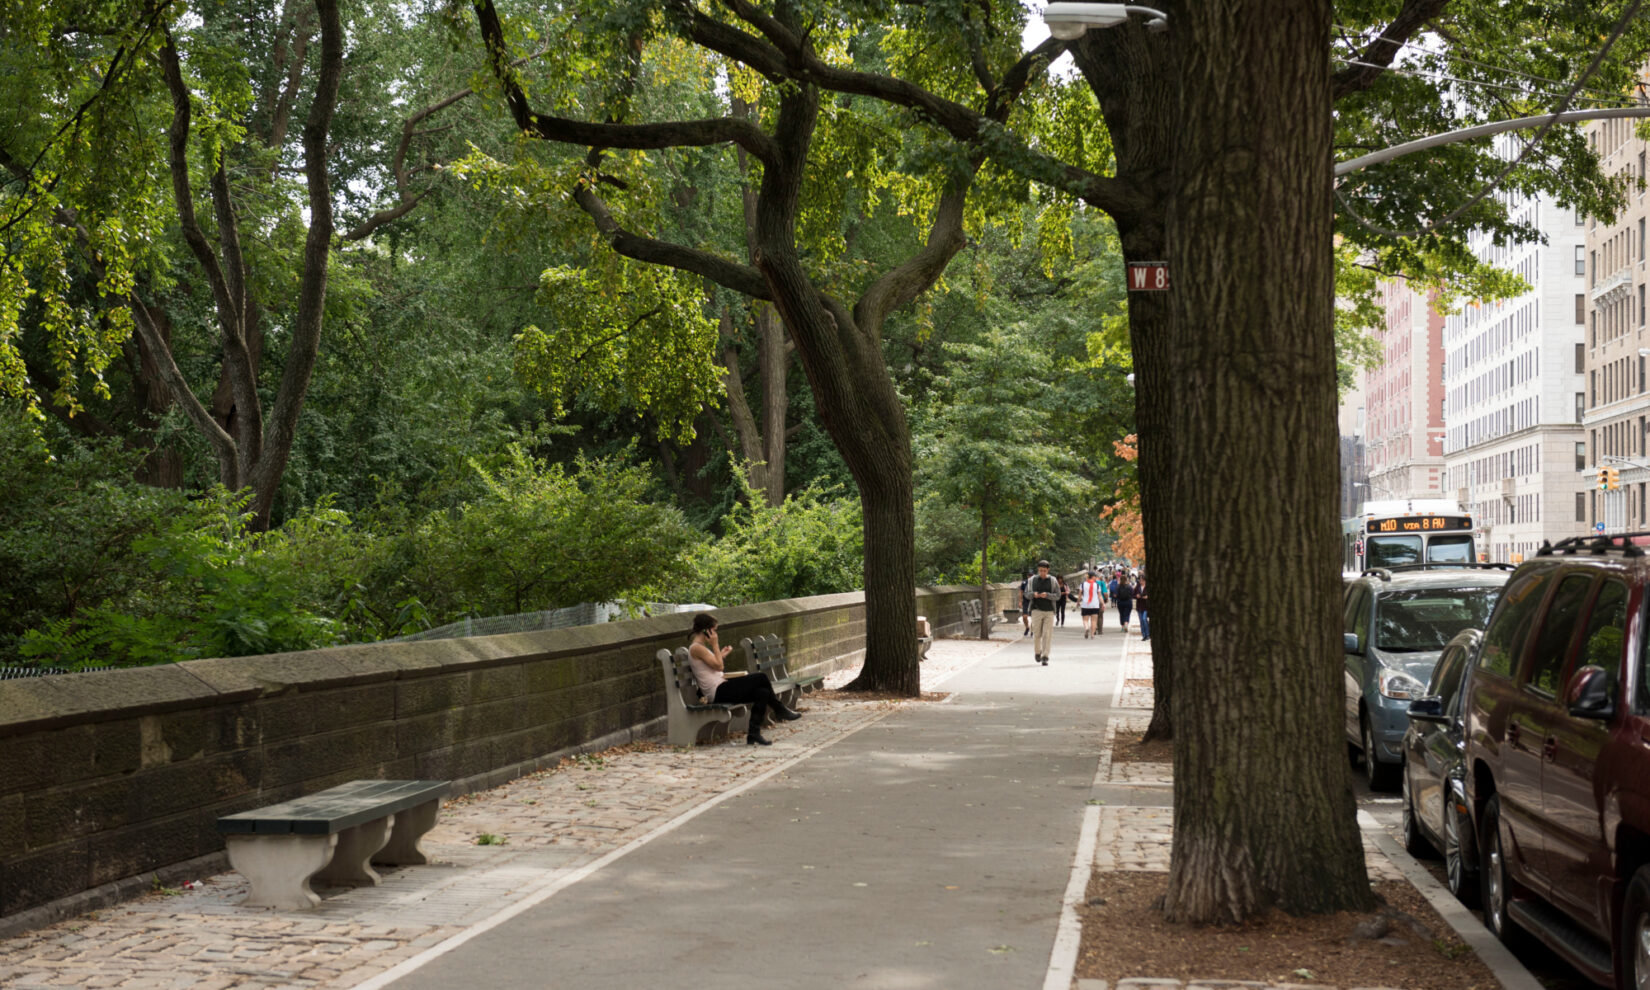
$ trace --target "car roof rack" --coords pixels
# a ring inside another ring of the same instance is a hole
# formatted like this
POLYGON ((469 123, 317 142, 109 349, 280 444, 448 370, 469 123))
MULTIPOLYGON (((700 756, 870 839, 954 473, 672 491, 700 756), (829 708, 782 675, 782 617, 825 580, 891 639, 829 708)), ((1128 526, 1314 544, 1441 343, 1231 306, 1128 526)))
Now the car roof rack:
POLYGON ((1629 558, 1643 556, 1643 550, 1629 541, 1635 538, 1650 537, 1650 530, 1619 534, 1570 537, 1555 544, 1545 541, 1536 552, 1536 556, 1575 556, 1580 555, 1601 556, 1609 552, 1616 551, 1629 558))
POLYGON ((1438 569, 1455 569, 1464 568, 1513 571, 1516 565, 1504 562, 1473 562, 1469 561, 1451 562, 1437 561, 1433 562, 1398 565, 1394 565, 1387 569, 1393 572, 1403 572, 1438 569))

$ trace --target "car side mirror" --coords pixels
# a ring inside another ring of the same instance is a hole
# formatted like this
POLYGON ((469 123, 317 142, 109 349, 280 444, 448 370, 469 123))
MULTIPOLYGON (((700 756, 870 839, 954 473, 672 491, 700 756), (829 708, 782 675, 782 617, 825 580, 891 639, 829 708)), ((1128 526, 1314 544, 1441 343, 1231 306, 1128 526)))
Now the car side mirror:
POLYGON ((1362 654, 1363 650, 1361 649, 1358 635, 1351 633, 1343 633, 1344 648, 1344 652, 1355 654, 1362 654))
POLYGON ((1408 715, 1411 721, 1417 721, 1443 724, 1449 721, 1444 711, 1443 698, 1435 696, 1427 696, 1415 700, 1408 706, 1408 715))
POLYGON ((1571 682, 1566 699, 1569 713, 1572 717, 1603 720, 1611 718, 1614 710, 1615 676, 1597 665, 1586 665, 1577 670, 1571 682))

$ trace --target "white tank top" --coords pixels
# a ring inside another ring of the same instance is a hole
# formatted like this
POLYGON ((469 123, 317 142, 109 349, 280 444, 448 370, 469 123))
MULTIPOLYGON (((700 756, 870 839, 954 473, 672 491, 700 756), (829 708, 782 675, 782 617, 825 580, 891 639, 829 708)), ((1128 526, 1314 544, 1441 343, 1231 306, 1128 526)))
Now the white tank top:
POLYGON ((690 667, 702 695, 707 702, 714 702, 717 688, 726 680, 722 673, 710 667, 696 655, 690 651, 689 658, 690 667))
POLYGON ((1079 608, 1100 608, 1101 606, 1097 580, 1088 580, 1082 584, 1082 596, 1079 608))

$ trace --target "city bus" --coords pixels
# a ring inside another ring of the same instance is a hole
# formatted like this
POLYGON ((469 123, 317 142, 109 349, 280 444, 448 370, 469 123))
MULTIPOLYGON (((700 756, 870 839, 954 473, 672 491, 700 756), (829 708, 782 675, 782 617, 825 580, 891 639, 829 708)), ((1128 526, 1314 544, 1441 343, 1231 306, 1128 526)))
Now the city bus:
POLYGON ((1354 574, 1369 568, 1422 563, 1469 563, 1477 560, 1472 517, 1453 501, 1438 499, 1372 501, 1364 503, 1362 514, 1343 522, 1343 557, 1345 570, 1354 574))

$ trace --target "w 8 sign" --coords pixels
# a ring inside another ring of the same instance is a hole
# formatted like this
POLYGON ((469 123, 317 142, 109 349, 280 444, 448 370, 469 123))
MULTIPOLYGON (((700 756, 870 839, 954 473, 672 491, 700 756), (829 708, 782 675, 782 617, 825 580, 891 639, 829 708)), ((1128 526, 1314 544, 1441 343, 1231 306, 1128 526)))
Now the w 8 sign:
POLYGON ((1153 261, 1151 262, 1135 262, 1127 264, 1127 287, 1129 291, 1163 291, 1169 288, 1168 262, 1164 261, 1153 261))

